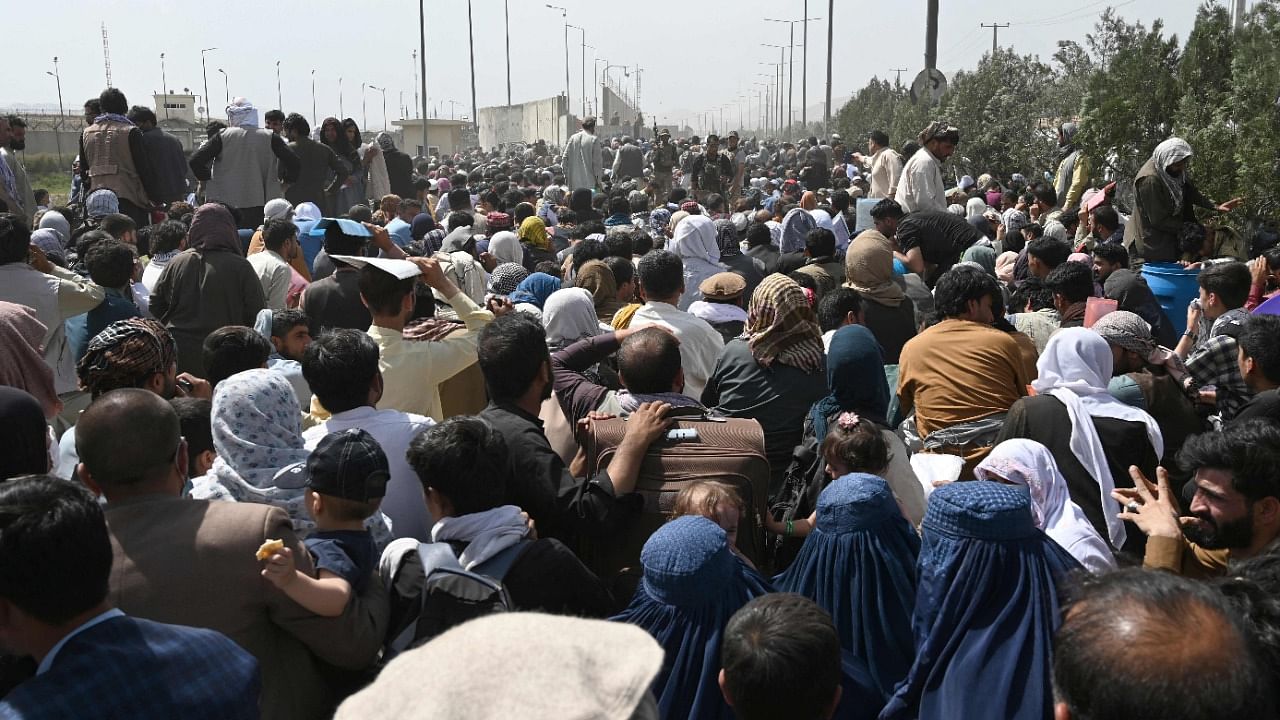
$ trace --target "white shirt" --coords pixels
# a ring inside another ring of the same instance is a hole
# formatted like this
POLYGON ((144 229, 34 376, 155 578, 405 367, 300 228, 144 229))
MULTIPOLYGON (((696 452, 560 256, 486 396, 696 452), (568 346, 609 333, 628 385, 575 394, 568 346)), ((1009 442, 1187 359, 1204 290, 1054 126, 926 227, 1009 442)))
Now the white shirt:
POLYGON ((311 452, 326 435, 356 427, 366 430, 381 446, 389 461, 390 479, 380 509, 392 520, 392 530, 395 538, 413 537, 420 541, 431 542, 430 530, 434 522, 427 510, 421 481, 406 459, 406 452, 411 442, 420 434, 435 424, 432 418, 393 410, 378 410, 368 405, 335 414, 325 422, 306 430, 303 434, 304 447, 311 452))
POLYGON ((292 277, 290 266, 280 255, 273 251, 265 250, 248 256, 248 262, 253 268, 261 284, 267 308, 275 311, 284 310, 286 306, 286 300, 292 277))
POLYGON ((897 191, 903 170, 903 163, 901 157, 895 152, 888 148, 881 148, 871 157, 869 165, 870 185, 869 198, 878 199, 893 197, 897 191))
POLYGON ((113 608, 90 619, 62 637, 51 649, 38 666, 35 675, 42 675, 50 669, 57 655, 69 640, 77 635, 105 621, 125 616, 121 610, 113 608))
POLYGON ((680 342, 681 360, 685 378, 684 394, 696 399, 700 398, 724 346, 723 338, 709 323, 667 303, 650 301, 636 311, 631 322, 632 327, 648 324, 657 324, 669 328, 680 342))
POLYGON ((925 148, 921 148, 907 163, 902 172, 895 198, 905 213, 932 210, 943 211, 947 209, 941 166, 935 157, 925 148))

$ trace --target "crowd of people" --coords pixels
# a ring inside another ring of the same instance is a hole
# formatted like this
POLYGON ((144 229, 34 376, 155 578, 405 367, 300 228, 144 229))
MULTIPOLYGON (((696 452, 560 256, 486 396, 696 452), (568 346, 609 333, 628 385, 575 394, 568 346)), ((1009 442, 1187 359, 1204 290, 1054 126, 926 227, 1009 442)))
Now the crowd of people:
MULTIPOLYGON (((1166 139, 1136 178, 1132 207, 1073 144, 1076 124, 1060 127, 1061 162, 1038 181, 1016 173, 944 180, 962 130, 938 119, 898 151, 881 130, 847 147, 838 135, 794 142, 726 137, 597 138, 591 117, 559 152, 544 142, 414 159, 383 132, 368 140, 352 120, 326 119, 314 133, 305 118, 236 99, 191 154, 115 88, 90 101, 68 202, 37 207, 15 154, 0 154, 0 421, 0 717, 417 718, 1009 718, 1262 718, 1280 715, 1280 381, 1280 250, 1245 246, 1220 219, 1240 202, 1212 203, 1194 188, 1187 142, 1166 139), (1185 308, 1160 303, 1143 274, 1150 263, 1178 263, 1197 276, 1199 296, 1185 308)), ((0 121, 0 145, 13 150, 13 121, 0 121)))

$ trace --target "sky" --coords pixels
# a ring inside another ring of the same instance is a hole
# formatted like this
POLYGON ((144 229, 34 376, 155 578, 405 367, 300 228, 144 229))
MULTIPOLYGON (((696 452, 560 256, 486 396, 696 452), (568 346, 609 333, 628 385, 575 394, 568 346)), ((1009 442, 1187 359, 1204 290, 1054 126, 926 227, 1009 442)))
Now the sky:
MULTIPOLYGON (((295 6, 247 0, 229 0, 207 5, 154 0, 62 0, 49 8, 37 32, 6 33, 6 56, 12 59, 0 88, 0 108, 27 105, 57 108, 53 58, 56 54, 66 109, 71 114, 105 86, 101 23, 108 23, 113 83, 135 104, 152 105, 151 93, 161 89, 161 52, 168 88, 204 95, 200 50, 207 47, 207 81, 215 117, 221 114, 226 95, 247 97, 263 110, 277 106, 276 64, 279 60, 284 109, 311 117, 313 68, 318 115, 339 115, 341 77, 341 111, 368 129, 383 128, 382 93, 366 89, 362 109, 361 84, 386 88, 387 122, 401 117, 401 99, 415 118, 415 49, 419 48, 418 5, 411 0, 316 0, 295 6)), ((587 89, 593 95, 595 58, 631 69, 631 79, 618 67, 611 72, 619 82, 634 82, 636 65, 642 68, 641 106, 647 121, 676 124, 725 107, 725 123, 736 126, 738 113, 756 114, 758 82, 766 82, 780 51, 762 44, 787 45, 789 25, 763 20, 803 18, 803 0, 561 0, 569 23, 585 29, 587 89), (630 16, 619 11, 623 7, 641 8, 630 16)), ((1166 31, 1184 40, 1193 25, 1198 0, 1076 0, 1070 3, 997 3, 990 0, 941 0, 937 65, 946 75, 975 66, 991 45, 992 33, 979 23, 1011 23, 999 31, 999 45, 1049 60, 1059 39, 1083 41, 1101 11, 1110 4, 1127 20, 1163 20, 1166 31)), ((505 105, 507 94, 503 0, 425 0, 427 9, 427 93, 432 114, 471 116, 467 10, 471 5, 475 37, 476 106, 505 105)), ((904 83, 923 68, 926 0, 893 0, 875 3, 835 0, 833 99, 847 98, 873 76, 894 77, 893 68, 905 68, 904 83)), ((510 0, 511 98, 518 103, 565 92, 564 19, 539 0, 510 0)), ((828 0, 810 0, 808 48, 808 108, 817 109, 825 95, 828 0)), ((576 113, 581 109, 583 33, 569 29, 570 103, 576 113)), ((794 105, 797 119, 801 111, 804 49, 795 49, 794 105)), ((795 44, 801 44, 803 23, 795 23, 795 44)))

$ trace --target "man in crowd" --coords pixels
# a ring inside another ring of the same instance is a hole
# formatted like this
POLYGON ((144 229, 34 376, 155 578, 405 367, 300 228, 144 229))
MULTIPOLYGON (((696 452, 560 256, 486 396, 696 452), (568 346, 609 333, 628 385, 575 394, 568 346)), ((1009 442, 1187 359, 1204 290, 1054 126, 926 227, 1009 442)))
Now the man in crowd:
POLYGON ((193 154, 189 162, 193 174, 203 184, 205 201, 224 203, 240 212, 240 229, 255 229, 262 224, 264 217, 263 209, 267 201, 283 195, 281 183, 290 184, 299 176, 299 161, 284 139, 267 129, 259 127, 258 110, 246 98, 236 98, 227 108, 228 126, 214 135, 193 154))
POLYGON ((583 188, 594 189, 598 187, 603 167, 603 158, 601 140, 595 135, 596 117, 587 117, 581 121, 581 130, 570 137, 567 142, 561 164, 564 168, 566 183, 571 191, 583 188))
POLYGON ((1026 393, 1026 387, 1033 378, 1028 377, 1016 342, 1009 335, 992 327, 991 303, 1000 291, 994 278, 979 269, 963 265, 951 269, 940 278, 936 290, 937 311, 943 320, 908 341, 901 352, 897 393, 903 414, 915 411, 915 427, 924 451, 957 455, 964 458, 969 469, 987 455, 1011 405, 1026 393))
POLYGON ((20 210, 10 210, 25 217, 27 226, 31 226, 37 209, 37 203, 33 187, 25 165, 15 153, 25 150, 26 121, 15 115, 10 115, 6 119, 9 129, 9 139, 0 142, 0 158, 13 174, 15 183, 16 193, 14 197, 21 206, 20 210))
POLYGON ((1187 169, 1192 156, 1192 148, 1184 140, 1174 137, 1161 142, 1134 178, 1135 204, 1124 241, 1136 265, 1139 258, 1144 262, 1175 262, 1181 258, 1179 239, 1184 222, 1194 220, 1194 207, 1223 213, 1230 212, 1244 200, 1236 198, 1219 205, 1205 197, 1189 179, 1187 169))
POLYGON ((617 150, 612 166, 612 177, 615 182, 620 182, 624 178, 638 179, 643 177, 644 161, 644 152, 636 144, 631 136, 623 136, 622 145, 617 150))
POLYGON ((668 251, 654 251, 643 257, 638 264, 639 293, 645 303, 633 316, 632 325, 655 324, 668 328, 680 341, 680 349, 686 385, 685 394, 699 399, 724 346, 724 339, 708 322, 677 308, 680 297, 685 292, 683 267, 680 258, 668 251))
POLYGON ((1241 619, 1215 588, 1164 573, 1128 569, 1085 578, 1074 602, 1063 613, 1064 620, 1055 637, 1053 662, 1054 720, 1116 720, 1142 718, 1169 720, 1209 720, 1213 718, 1258 718, 1275 716, 1275 690, 1270 687, 1270 672, 1251 641, 1241 619))
POLYGON ((1025 249, 1028 271, 1030 275, 1045 281, 1051 273, 1066 262, 1071 253, 1070 246, 1064 242, 1047 236, 1043 236, 1028 243, 1025 249))
POLYGON ((284 120, 283 127, 289 149, 298 160, 298 171, 294 181, 285 186, 284 197, 295 207, 305 202, 317 204, 324 216, 332 216, 337 214, 332 206, 338 191, 352 169, 328 146, 312 140, 310 136, 311 128, 306 119, 297 113, 291 113, 284 120), (324 180, 333 172, 332 179, 326 187, 324 180))
POLYGON ((1239 368, 1244 381, 1253 395, 1232 420, 1232 425, 1254 419, 1265 419, 1280 427, 1280 316, 1265 314, 1253 314, 1246 320, 1237 341, 1239 349, 1239 368))
POLYGON ((114 555, 101 505, 82 486, 47 476, 28 476, 6 481, 0 488, 0 639, 7 650, 32 657, 38 664, 36 675, 0 700, 0 716, 39 719, 61 717, 165 717, 249 719, 259 717, 260 678, 257 660, 225 636, 213 631, 160 623, 129 616, 114 606, 108 590, 114 555))
POLYGON ((32 222, 23 205, 23 200, 17 179, 17 161, 7 149, 12 137, 12 131, 7 117, 0 116, 0 212, 5 212, 11 214, 30 230, 32 222))
POLYGON ((1184 360, 1195 385, 1201 388, 1214 385, 1215 391, 1201 390, 1201 402, 1215 408, 1224 423, 1230 421, 1252 394, 1240 374, 1237 338, 1248 312, 1244 307, 1252 278, 1247 266, 1240 262, 1227 262, 1204 268, 1197 277, 1200 288, 1198 300, 1188 308, 1186 330, 1174 351, 1184 360))
POLYGON ((705 151, 693 160, 691 168, 691 188, 698 200, 705 201, 706 197, 712 194, 724 195, 733 177, 733 163, 730 156, 720 151, 718 136, 712 134, 707 136, 705 151))
MULTIPOLYGON (((981 234, 961 216, 944 211, 915 211, 902 217, 896 227, 897 255, 907 266, 910 271, 915 273, 932 286, 940 275, 959 262, 964 251, 982 239, 981 234)), ((899 201, 902 211, 908 208, 899 201)))
POLYGON ((1106 280, 1116 271, 1129 268, 1129 256, 1122 245, 1104 242, 1096 245, 1093 250, 1094 270, 1094 275, 1097 282, 1105 284, 1106 280))
POLYGON ((187 176, 189 171, 185 152, 179 139, 157 127, 157 118, 151 109, 141 106, 135 106, 130 109, 128 117, 142 133, 143 144, 155 177, 154 195, 151 199, 167 207, 171 203, 183 200, 187 197, 187 176))
POLYGON ((946 211, 947 204, 941 166, 954 152, 960 140, 960 130, 941 119, 932 123, 919 134, 920 149, 907 162, 902 172, 894 199, 900 204, 905 212, 911 213, 919 211, 946 211))
POLYGON ((413 184, 413 161, 407 154, 396 148, 393 136, 386 132, 377 134, 376 140, 385 162, 389 181, 390 192, 404 199, 412 198, 416 195, 413 184))
POLYGON ((650 160, 653 170, 653 176, 658 185, 658 191, 655 204, 665 203, 672 188, 672 173, 679 160, 679 152, 677 148, 671 141, 669 130, 664 129, 659 131, 656 144, 650 152, 650 160))
POLYGON ((729 133, 726 143, 726 154, 731 158, 733 171, 731 180, 728 185, 728 197, 732 199, 741 197, 746 169, 746 150, 741 144, 738 132, 734 130, 729 133))
POLYGON ((266 308, 273 310, 284 310, 293 275, 289 264, 301 251, 298 239, 297 225, 287 216, 269 219, 263 227, 264 251, 249 255, 248 260, 261 284, 266 308))
POLYGON ((402 248, 408 246, 412 241, 412 222, 415 217, 422 212, 422 202, 411 197, 400 201, 395 214, 385 226, 388 233, 396 244, 402 248))
POLYGON ((863 165, 870 177, 870 190, 866 197, 876 199, 895 198, 903 168, 902 158, 891 148, 888 135, 879 129, 870 133, 868 141, 868 149, 870 156, 864 156, 860 153, 854 153, 854 160, 863 165))
POLYGON ((140 226, 149 224, 149 209, 158 192, 157 176, 143 138, 143 132, 126 117, 129 106, 123 93, 115 88, 108 88, 99 95, 100 113, 83 131, 80 142, 82 188, 85 193, 100 189, 110 189, 118 198, 120 212, 129 216, 140 226))
POLYGON ((1053 293, 1054 307, 1059 316, 1059 327, 1083 327, 1087 302, 1094 292, 1094 279, 1092 270, 1088 265, 1078 262, 1065 262, 1053 270, 1044 280, 1046 286, 1053 293))

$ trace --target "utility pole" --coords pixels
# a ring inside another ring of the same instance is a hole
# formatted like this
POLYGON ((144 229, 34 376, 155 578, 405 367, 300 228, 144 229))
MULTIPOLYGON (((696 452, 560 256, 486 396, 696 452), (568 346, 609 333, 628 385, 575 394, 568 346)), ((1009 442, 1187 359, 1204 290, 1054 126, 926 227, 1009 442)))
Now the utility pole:
POLYGON ((901 86, 901 77, 902 73, 908 71, 908 68, 892 68, 888 70, 891 72, 895 72, 897 76, 896 79, 896 84, 901 86))
POLYGON ((63 165, 63 158, 60 140, 60 136, 65 120, 65 114, 61 89, 60 78, 60 74, 58 66, 58 57, 54 56, 53 60, 54 68, 53 72, 46 71, 46 74, 53 76, 56 82, 59 104, 59 118, 55 128, 55 138, 59 159, 59 165, 63 165))
POLYGON ((512 103, 511 88, 511 71, 510 45, 509 22, 509 0, 504 0, 504 21, 506 36, 506 70, 507 92, 507 106, 510 107, 512 103))
POLYGON ((161 91, 165 98, 163 102, 165 119, 167 120, 169 116, 169 104, 167 98, 168 93, 167 86, 167 82, 165 68, 165 53, 160 53, 160 57, 162 72, 162 84, 161 91))
MULTIPOLYGON (((547 8, 560 11, 564 25, 565 74, 566 89, 564 109, 565 127, 564 125, 566 142, 570 131, 567 124, 571 112, 570 99, 570 79, 569 56, 569 46, 568 42, 569 26, 567 22, 567 9, 563 7, 547 4, 547 8)), ((557 122, 557 141, 559 141, 560 122, 557 122)))
POLYGON ((832 56, 834 13, 834 0, 829 0, 828 19, 828 37, 826 87, 824 121, 824 135, 830 137, 830 128, 832 93, 832 56))
POLYGON ((206 48, 201 50, 202 74, 203 78, 204 90, 205 121, 207 125, 209 121, 209 110, 210 100, 208 92, 206 54, 207 52, 217 50, 217 48, 206 48))
POLYGON ((468 16, 468 28, 471 83, 472 117, 473 130, 476 134, 478 144, 479 133, 478 122, 478 108, 476 100, 476 84, 474 54, 474 38, 472 18, 472 1, 468 0, 467 8, 468 16))
POLYGON ((311 89, 313 109, 313 114, 312 121, 313 127, 319 127, 316 108, 315 76, 316 69, 315 71, 314 67, 311 71, 311 89))
POLYGON ((280 65, 281 61, 277 60, 276 65, 278 102, 277 109, 283 110, 282 93, 281 86, 280 65))
POLYGON ((581 45, 581 67, 582 95, 580 104, 582 117, 586 118, 585 73, 585 51, 588 46, 585 42, 585 29, 571 24, 567 27, 579 30, 582 38, 581 45))
POLYGON ((925 61, 926 69, 935 69, 937 62, 937 47, 939 0, 927 0, 927 15, 925 61))
POLYGON ((420 73, 420 86, 415 88, 415 105, 418 105, 418 88, 421 92, 422 148, 421 157, 425 158, 429 156, 428 133, 428 113, 427 106, 429 99, 427 93, 425 31, 425 0, 419 0, 420 55, 417 59, 419 63, 420 73))
POLYGON ((999 24, 1001 23, 994 23, 990 24, 980 23, 980 28, 991 28, 993 32, 992 51, 993 57, 996 52, 998 47, 997 42, 999 28, 1006 28, 1010 27, 1010 23, 999 24))

